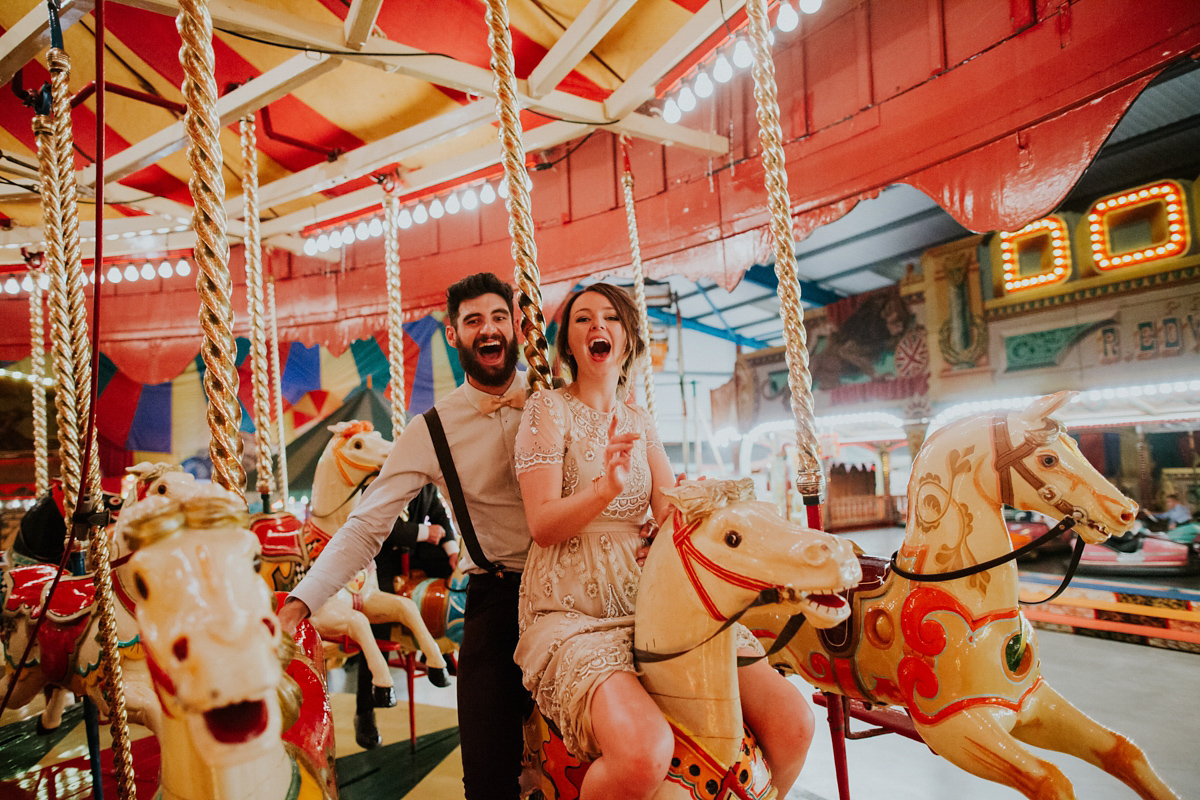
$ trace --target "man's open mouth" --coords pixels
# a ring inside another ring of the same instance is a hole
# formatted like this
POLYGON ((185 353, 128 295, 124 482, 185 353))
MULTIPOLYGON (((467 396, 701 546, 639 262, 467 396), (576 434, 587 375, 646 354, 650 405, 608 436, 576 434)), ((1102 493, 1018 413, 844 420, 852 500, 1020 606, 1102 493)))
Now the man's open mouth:
POLYGON ((595 360, 603 360, 608 357, 612 349, 611 345, 608 341, 601 339, 596 339, 589 343, 588 350, 591 357, 595 360))
POLYGON ((481 361, 488 364, 497 364, 502 362, 504 358, 504 342, 497 340, 491 340, 480 344, 475 348, 481 361))

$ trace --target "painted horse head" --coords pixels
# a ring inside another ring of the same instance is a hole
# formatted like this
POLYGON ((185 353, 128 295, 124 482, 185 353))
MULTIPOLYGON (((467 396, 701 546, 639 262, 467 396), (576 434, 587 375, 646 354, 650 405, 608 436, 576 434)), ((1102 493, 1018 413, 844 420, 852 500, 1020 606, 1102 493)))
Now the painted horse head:
POLYGON ((154 495, 134 505, 122 515, 117 529, 131 550, 136 616, 157 692, 169 726, 211 765, 232 764, 254 759, 262 749, 278 746, 282 722, 276 691, 283 677, 279 657, 280 633, 267 588, 256 576, 259 542, 246 528, 246 506, 242 497, 215 486, 201 485, 188 497, 180 499, 154 495))
MULTIPOLYGON (((647 573, 658 567, 652 560, 667 558, 679 565, 708 616, 722 622, 752 604, 766 592, 794 613, 802 612, 811 623, 824 628, 841 622, 850 612, 845 600, 835 593, 856 584, 862 575, 851 543, 828 534, 796 525, 783 519, 774 505, 753 499, 753 483, 749 480, 687 481, 664 492, 674 509, 660 539, 668 539, 652 550, 646 566, 647 573)), ((643 581, 641 593, 645 591, 657 581, 643 581)), ((685 587, 676 587, 673 591, 686 591, 685 587)), ((643 607, 640 593, 638 609, 643 607)))

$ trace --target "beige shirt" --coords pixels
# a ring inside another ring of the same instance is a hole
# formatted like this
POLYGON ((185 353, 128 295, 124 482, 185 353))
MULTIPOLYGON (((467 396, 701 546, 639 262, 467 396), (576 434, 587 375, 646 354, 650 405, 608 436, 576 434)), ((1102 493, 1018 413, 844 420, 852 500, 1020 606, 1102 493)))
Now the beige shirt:
MULTIPOLYGON (((507 406, 485 415, 479 406, 486 394, 466 382, 436 404, 455 463, 471 519, 484 554, 492 562, 516 572, 523 570, 531 540, 514 467, 514 442, 523 412, 507 406)), ((365 491, 357 507, 292 594, 314 611, 370 563, 380 550, 398 516, 426 483, 435 482, 449 498, 424 417, 419 415, 411 421, 391 451, 378 476, 365 491)), ((519 371, 508 389, 525 387, 525 375, 519 371)), ((462 562, 467 571, 483 571, 469 566, 466 551, 462 562)))

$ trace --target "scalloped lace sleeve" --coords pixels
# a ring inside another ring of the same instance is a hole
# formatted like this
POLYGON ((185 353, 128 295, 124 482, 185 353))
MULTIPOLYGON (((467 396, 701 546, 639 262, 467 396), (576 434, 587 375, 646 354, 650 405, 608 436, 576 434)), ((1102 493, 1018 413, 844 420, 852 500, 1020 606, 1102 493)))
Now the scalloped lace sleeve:
POLYGON ((518 475, 526 471, 545 466, 562 465, 565 451, 566 418, 563 400, 555 391, 538 390, 527 399, 516 438, 514 454, 515 468, 518 475))
POLYGON ((638 419, 638 424, 645 437, 647 449, 647 453, 653 450, 657 450, 665 456, 665 449, 660 438, 654 421, 647 410, 639 406, 631 406, 638 419))

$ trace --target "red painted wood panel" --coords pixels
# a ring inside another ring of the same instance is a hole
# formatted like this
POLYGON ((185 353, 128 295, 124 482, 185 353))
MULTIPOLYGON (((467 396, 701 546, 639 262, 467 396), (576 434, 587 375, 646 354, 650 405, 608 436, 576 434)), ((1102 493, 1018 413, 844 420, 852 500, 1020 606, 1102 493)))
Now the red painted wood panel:
POLYGON ((806 40, 806 70, 812 129, 818 130, 851 116, 871 103, 869 79, 869 43, 866 39, 865 6, 857 5, 813 31, 806 40))
MULTIPOLYGON (((775 63, 780 122, 785 141, 801 137, 808 133, 808 121, 805 88, 805 49, 804 42, 798 35, 791 39, 780 41, 786 45, 776 48, 774 59, 775 63)), ((726 113, 732 112, 731 107, 726 113)))
POLYGON ((634 139, 629 142, 630 163, 634 179, 634 192, 635 202, 658 194, 665 190, 664 149, 663 145, 638 139, 634 139))
POLYGON ((877 101, 882 101, 921 83, 944 69, 943 38, 940 0, 876 0, 870 4, 870 20, 872 55, 873 94, 877 101))
MULTIPOLYGON (((509 241, 509 233, 508 229, 509 219, 504 201, 498 197, 491 205, 481 206, 481 242, 509 241)), ((493 188, 497 185, 492 181, 493 188)))
MULTIPOLYGON (((571 219, 578 219, 612 209, 618 205, 618 157, 615 153, 616 138, 606 131, 598 131, 584 142, 559 166, 567 168, 570 200, 569 210, 571 219)), ((577 142, 571 142, 570 146, 575 146, 577 142)))
POLYGON ((481 241, 480 234, 480 222, 478 209, 470 211, 464 209, 453 215, 448 214, 438 221, 439 250, 457 250, 478 245, 481 241))
POLYGON ((999 42, 1013 33, 1012 9, 1009 2, 1002 0, 943 0, 945 20, 947 62, 951 65, 959 64, 999 42))

